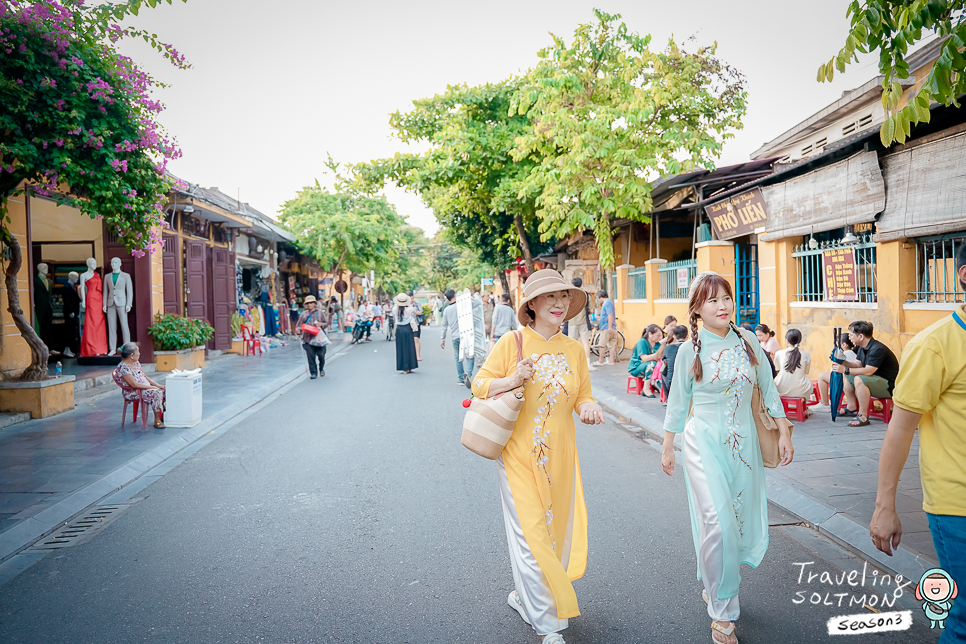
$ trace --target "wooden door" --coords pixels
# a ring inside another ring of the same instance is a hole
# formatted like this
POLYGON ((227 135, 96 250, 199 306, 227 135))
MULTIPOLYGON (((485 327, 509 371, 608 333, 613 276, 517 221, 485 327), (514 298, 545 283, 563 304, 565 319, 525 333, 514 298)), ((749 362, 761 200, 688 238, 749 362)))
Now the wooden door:
POLYGON ((235 308, 235 288, 234 254, 224 248, 213 247, 209 249, 210 255, 210 276, 211 294, 209 298, 210 316, 215 332, 208 348, 219 350, 226 350, 231 348, 231 328, 230 321, 231 315, 235 308))
POLYGON ((177 235, 164 234, 163 239, 163 292, 164 312, 168 314, 180 314, 182 309, 181 282, 179 272, 179 252, 177 235))
POLYGON ((208 315, 207 286, 207 265, 206 250, 207 246, 205 242, 186 239, 184 243, 185 261, 185 286, 186 316, 197 319, 209 320, 208 315))

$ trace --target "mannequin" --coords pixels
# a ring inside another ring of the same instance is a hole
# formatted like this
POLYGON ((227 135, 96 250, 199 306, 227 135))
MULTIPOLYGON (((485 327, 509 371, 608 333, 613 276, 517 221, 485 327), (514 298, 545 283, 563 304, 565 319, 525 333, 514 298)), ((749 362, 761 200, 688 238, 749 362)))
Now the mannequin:
POLYGON ((67 330, 66 337, 66 346, 63 352, 66 357, 75 357, 75 351, 79 351, 79 322, 81 306, 81 301, 77 291, 79 279, 78 273, 71 271, 68 275, 68 284, 62 289, 63 311, 64 319, 67 330))
POLYGON ((41 263, 36 266, 37 271, 34 278, 34 326, 44 344, 51 348, 53 315, 52 298, 52 287, 49 277, 49 266, 45 263, 41 263))
POLYGON ((80 276, 79 288, 80 310, 83 314, 84 322, 80 356, 89 357, 107 354, 108 350, 105 325, 105 317, 102 309, 103 297, 103 285, 100 275, 95 271, 97 263, 94 258, 88 258, 86 262, 88 270, 80 276))
POLYGON ((130 342, 130 334, 127 316, 133 306, 133 285, 130 275, 121 271, 121 259, 116 257, 111 259, 112 273, 105 278, 104 283, 102 308, 107 317, 109 340, 108 344, 109 354, 115 354, 118 346, 117 339, 117 325, 119 320, 122 332, 123 344, 130 342))

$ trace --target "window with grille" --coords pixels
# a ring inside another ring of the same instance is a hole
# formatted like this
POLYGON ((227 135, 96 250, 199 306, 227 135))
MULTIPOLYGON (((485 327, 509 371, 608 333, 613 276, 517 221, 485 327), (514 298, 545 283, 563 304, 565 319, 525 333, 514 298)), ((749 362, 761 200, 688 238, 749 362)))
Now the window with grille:
POLYGON ((916 264, 917 276, 917 288, 912 301, 927 303, 964 303, 966 296, 959 281, 955 264, 958 254, 966 243, 966 235, 958 234, 916 239, 917 260, 916 264))
POLYGON ((809 248, 809 237, 803 237, 803 244, 795 247, 792 254, 796 264, 796 302, 827 302, 825 279, 823 272, 823 255, 828 251, 849 248, 854 249, 855 265, 855 278, 857 293, 856 302, 877 302, 876 261, 876 247, 871 234, 859 236, 859 243, 845 244, 839 239, 819 241, 815 248, 809 248))

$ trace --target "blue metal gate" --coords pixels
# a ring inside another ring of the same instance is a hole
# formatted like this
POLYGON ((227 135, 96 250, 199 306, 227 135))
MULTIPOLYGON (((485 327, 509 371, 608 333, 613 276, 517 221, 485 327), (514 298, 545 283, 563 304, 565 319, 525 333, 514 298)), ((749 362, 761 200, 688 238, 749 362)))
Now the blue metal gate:
POLYGON ((757 245, 753 244, 736 244, 736 279, 737 287, 736 302, 738 310, 737 315, 738 324, 747 323, 758 325, 760 320, 759 299, 759 283, 757 245))

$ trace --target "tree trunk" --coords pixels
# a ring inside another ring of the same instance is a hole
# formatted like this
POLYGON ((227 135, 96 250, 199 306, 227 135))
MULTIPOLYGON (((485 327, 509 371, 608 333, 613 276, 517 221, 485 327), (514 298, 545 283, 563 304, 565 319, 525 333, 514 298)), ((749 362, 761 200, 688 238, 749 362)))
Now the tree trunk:
POLYGON ((510 296, 511 300, 511 307, 515 309, 516 308, 515 304, 513 300, 513 295, 510 289, 509 282, 507 275, 505 271, 500 271, 499 276, 504 292, 510 296))
POLYGON ((7 291, 8 309, 16 326, 31 350, 31 364, 20 374, 20 380, 32 382, 46 380, 48 376, 48 366, 49 350, 28 322, 20 304, 17 278, 23 262, 20 246, 15 237, 11 234, 7 238, 6 246, 10 251, 11 256, 5 275, 5 286, 7 291))
POLYGON ((524 261, 527 269, 528 275, 534 273, 534 265, 522 217, 520 214, 514 214, 514 221, 517 231, 524 261))

